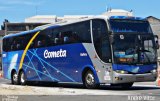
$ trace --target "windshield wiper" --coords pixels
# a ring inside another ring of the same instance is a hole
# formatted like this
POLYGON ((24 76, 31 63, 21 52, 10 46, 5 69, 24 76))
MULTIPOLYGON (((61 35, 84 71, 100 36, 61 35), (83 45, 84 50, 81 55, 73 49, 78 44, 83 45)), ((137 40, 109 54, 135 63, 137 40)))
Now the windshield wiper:
POLYGON ((143 49, 144 50, 140 50, 138 51, 145 52, 151 52, 151 51, 143 49))
POLYGON ((151 62, 151 61, 148 55, 144 52, 144 54, 146 57, 149 63, 151 62))
POLYGON ((151 53, 151 51, 145 49, 139 50, 139 51, 145 55, 149 63, 151 62, 150 58, 147 54, 147 52, 151 53))

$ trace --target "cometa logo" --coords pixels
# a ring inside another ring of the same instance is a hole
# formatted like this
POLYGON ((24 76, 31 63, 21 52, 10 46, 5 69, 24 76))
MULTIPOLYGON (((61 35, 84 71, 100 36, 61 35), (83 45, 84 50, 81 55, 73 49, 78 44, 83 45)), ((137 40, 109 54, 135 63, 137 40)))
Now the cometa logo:
POLYGON ((47 50, 44 51, 44 58, 47 58, 45 59, 49 58, 53 58, 66 57, 67 51, 65 50, 60 49, 59 51, 52 51, 50 52, 47 50))

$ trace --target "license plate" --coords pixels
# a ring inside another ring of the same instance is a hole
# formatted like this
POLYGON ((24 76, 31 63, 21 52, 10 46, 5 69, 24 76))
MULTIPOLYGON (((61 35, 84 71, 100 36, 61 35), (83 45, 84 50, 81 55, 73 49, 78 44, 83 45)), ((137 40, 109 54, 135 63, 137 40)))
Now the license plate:
POLYGON ((136 77, 136 80, 140 81, 144 80, 144 77, 136 77))

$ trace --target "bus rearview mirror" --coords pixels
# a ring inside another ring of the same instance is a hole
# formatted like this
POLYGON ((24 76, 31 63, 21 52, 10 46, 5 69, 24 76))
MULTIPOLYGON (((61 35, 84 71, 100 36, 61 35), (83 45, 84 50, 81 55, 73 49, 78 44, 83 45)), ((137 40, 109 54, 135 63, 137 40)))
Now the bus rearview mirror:
POLYGON ((114 36, 112 35, 110 35, 109 39, 111 44, 115 43, 114 42, 114 36))
POLYGON ((159 43, 160 42, 156 41, 156 48, 159 49, 159 43))
POLYGON ((155 43, 156 45, 156 49, 159 49, 159 46, 158 35, 154 35, 155 43))
POLYGON ((108 31, 108 32, 110 36, 113 32, 111 30, 108 31))

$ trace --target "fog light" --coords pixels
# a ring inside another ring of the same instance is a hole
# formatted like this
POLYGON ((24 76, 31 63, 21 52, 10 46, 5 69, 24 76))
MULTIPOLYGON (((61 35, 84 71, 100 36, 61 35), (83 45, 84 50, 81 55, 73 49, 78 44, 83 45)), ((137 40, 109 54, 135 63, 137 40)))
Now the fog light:
POLYGON ((119 77, 115 77, 115 80, 119 80, 119 77))
POLYGON ((155 69, 150 71, 152 72, 150 73, 156 73, 158 71, 155 69))
POLYGON ((117 73, 124 74, 128 74, 128 72, 123 70, 116 70, 117 73))

